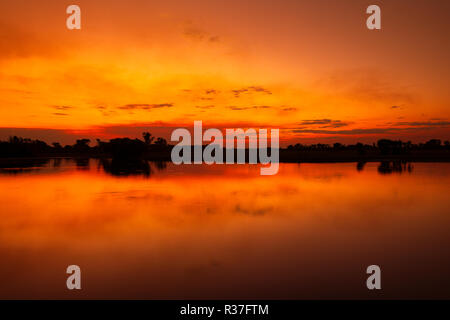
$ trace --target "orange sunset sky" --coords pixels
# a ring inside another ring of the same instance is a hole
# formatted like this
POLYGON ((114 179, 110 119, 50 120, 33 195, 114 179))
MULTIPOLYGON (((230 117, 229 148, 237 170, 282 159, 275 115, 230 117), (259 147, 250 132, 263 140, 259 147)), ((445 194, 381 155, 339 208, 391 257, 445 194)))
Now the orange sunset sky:
POLYGON ((235 128, 280 128, 281 145, 292 143, 373 142, 382 137, 420 142, 431 138, 450 139, 450 40, 450 0, 422 0, 369 1, 353 0, 340 1, 260 0, 256 1, 136 0, 53 0, 0 0, 0 140, 13 134, 53 142, 72 143, 80 137, 106 139, 123 136, 140 137, 144 129, 168 139, 173 128, 193 125, 193 120, 203 120, 204 127, 235 128), (381 7, 382 29, 371 31, 366 28, 366 7, 375 3, 381 7), (76 4, 81 7, 82 30, 66 29, 66 6, 76 4))

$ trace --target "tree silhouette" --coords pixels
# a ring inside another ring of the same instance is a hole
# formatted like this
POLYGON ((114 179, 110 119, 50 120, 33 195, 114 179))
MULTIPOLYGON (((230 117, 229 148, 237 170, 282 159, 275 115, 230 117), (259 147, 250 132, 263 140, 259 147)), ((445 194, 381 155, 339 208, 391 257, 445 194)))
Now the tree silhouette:
POLYGON ((153 141, 156 138, 154 137, 153 137, 151 133, 147 132, 143 132, 142 137, 143 135, 144 140, 146 145, 151 145, 153 141))
POLYGON ((155 145, 162 146, 167 146, 167 142, 164 138, 158 137, 156 141, 155 140, 155 145))
POLYGON ((79 139, 75 141, 77 142, 76 143, 73 148, 75 151, 76 152, 81 153, 85 153, 89 151, 90 151, 89 142, 90 144, 90 139, 79 139))

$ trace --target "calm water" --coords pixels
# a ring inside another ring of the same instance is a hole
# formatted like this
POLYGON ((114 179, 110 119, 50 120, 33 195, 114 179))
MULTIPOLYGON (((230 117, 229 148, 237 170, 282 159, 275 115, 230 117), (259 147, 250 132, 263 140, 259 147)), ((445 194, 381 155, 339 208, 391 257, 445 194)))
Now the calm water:
POLYGON ((171 164, 136 165, 136 172, 128 172, 112 164, 101 164, 95 161, 50 160, 27 168, 0 169, 0 298, 303 298, 450 298, 450 193, 450 163, 416 163, 411 166, 395 166, 377 163, 359 164, 281 164, 277 176, 259 176, 259 167, 247 165, 215 166, 175 166, 171 164), (366 266, 377 263, 382 268, 382 291, 374 292, 366 290, 366 266), (82 271, 82 290, 75 292, 66 290, 66 266, 78 264, 82 271))

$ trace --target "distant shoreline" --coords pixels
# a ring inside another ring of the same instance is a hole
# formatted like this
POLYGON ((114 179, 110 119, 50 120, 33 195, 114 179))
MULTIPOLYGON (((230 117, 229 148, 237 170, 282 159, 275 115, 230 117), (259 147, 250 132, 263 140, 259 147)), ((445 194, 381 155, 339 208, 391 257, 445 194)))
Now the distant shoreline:
MULTIPOLYGON (((396 161, 405 162, 450 162, 450 150, 431 150, 427 152, 423 150, 409 154, 388 155, 376 154, 369 154, 363 155, 352 152, 298 151, 292 151, 285 149, 280 149, 280 154, 279 163, 347 163, 370 162, 396 161)), ((30 162, 34 160, 57 159, 113 159, 114 157, 108 154, 42 154, 42 155, 23 157, 0 157, 0 166, 5 165, 19 164, 30 162)), ((147 153, 138 158, 139 160, 161 162, 171 162, 170 152, 152 152, 151 154, 147 153)))
MULTIPOLYGON (((167 143, 166 139, 153 137, 150 133, 144 131, 143 136, 144 140, 125 138, 118 138, 107 141, 97 140, 97 144, 91 147, 89 139, 79 139, 74 145, 62 147, 59 143, 54 143, 50 146, 43 141, 12 137, 7 141, 0 141, 0 164, 5 163, 11 165, 27 161, 27 159, 69 158, 82 159, 93 158, 104 159, 114 159, 115 165, 120 165, 121 167, 134 166, 140 161, 172 161, 171 154, 174 146, 167 143)), ((349 162, 381 162, 385 161, 406 162, 450 162, 450 142, 437 139, 432 139, 424 143, 415 144, 398 140, 381 139, 371 145, 359 143, 352 145, 345 145, 338 143, 332 145, 322 144, 306 145, 298 144, 279 149, 279 163, 326 163, 349 162)), ((263 149, 246 149, 244 158, 247 163, 251 155, 260 164, 260 153, 263 149)), ((237 162, 237 154, 243 151, 243 149, 234 149, 234 158, 232 162, 237 162)), ((229 153, 224 147, 220 156, 221 160, 225 161, 224 155, 229 153)), ((192 159, 195 153, 195 147, 191 146, 190 154, 192 159)), ((272 152, 270 147, 263 154, 272 152)), ((207 146, 202 145, 202 154, 207 146)), ((277 161, 275 157, 271 157, 272 162, 277 161)))

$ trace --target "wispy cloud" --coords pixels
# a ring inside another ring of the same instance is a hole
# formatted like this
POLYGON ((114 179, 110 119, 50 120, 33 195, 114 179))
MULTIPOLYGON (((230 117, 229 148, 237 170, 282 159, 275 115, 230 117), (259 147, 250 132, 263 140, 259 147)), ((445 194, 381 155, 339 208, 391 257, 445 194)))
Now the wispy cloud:
POLYGON ((57 105, 53 106, 50 106, 53 108, 59 110, 66 110, 74 108, 75 107, 64 105, 57 105))
POLYGON ((283 107, 279 110, 283 112, 288 112, 295 111, 298 109, 294 107, 283 107))
POLYGON ((337 128, 347 126, 349 125, 349 123, 341 121, 342 120, 321 119, 317 119, 313 120, 303 120, 300 124, 300 125, 305 126, 314 126, 318 125, 320 129, 321 128, 337 128))
POLYGON ((272 93, 271 91, 263 87, 259 86, 251 86, 242 88, 238 89, 234 89, 230 91, 234 94, 234 96, 238 98, 242 94, 261 93, 271 95, 272 93))
POLYGON ((315 129, 305 128, 303 127, 292 129, 291 132, 296 133, 327 134, 328 135, 351 135, 374 134, 392 134, 406 132, 411 132, 423 130, 430 130, 440 128, 447 128, 450 124, 448 121, 434 122, 428 121, 430 122, 398 122, 393 124, 401 127, 393 127, 393 126, 381 128, 358 128, 345 130, 341 130, 315 129))
POLYGON ((400 126, 420 127, 445 127, 450 126, 450 121, 426 121, 424 122, 398 122, 394 124, 400 126))
POLYGON ((317 134, 350 135, 373 134, 378 134, 391 133, 395 131, 399 131, 401 129, 397 128, 377 128, 361 129, 339 130, 335 130, 313 129, 305 129, 299 128, 301 129, 293 129, 292 132, 297 133, 308 133, 317 134))
POLYGON ((191 23, 187 23, 183 31, 183 35, 191 40, 196 41, 203 41, 211 43, 215 43, 220 42, 220 38, 218 35, 214 35, 205 30, 205 29, 198 26, 190 22, 191 23))
POLYGON ((148 110, 162 108, 170 108, 174 106, 174 104, 172 103, 152 104, 144 104, 139 103, 135 104, 128 104, 121 106, 118 107, 118 109, 127 110, 148 110))
POLYGON ((117 113, 117 111, 109 108, 108 107, 103 105, 98 105, 100 106, 95 106, 96 109, 101 112, 103 116, 109 116, 116 115, 117 113))
POLYGON ((251 106, 245 107, 231 106, 226 107, 232 110, 239 111, 243 110, 258 109, 269 109, 273 107, 269 106, 251 106))

